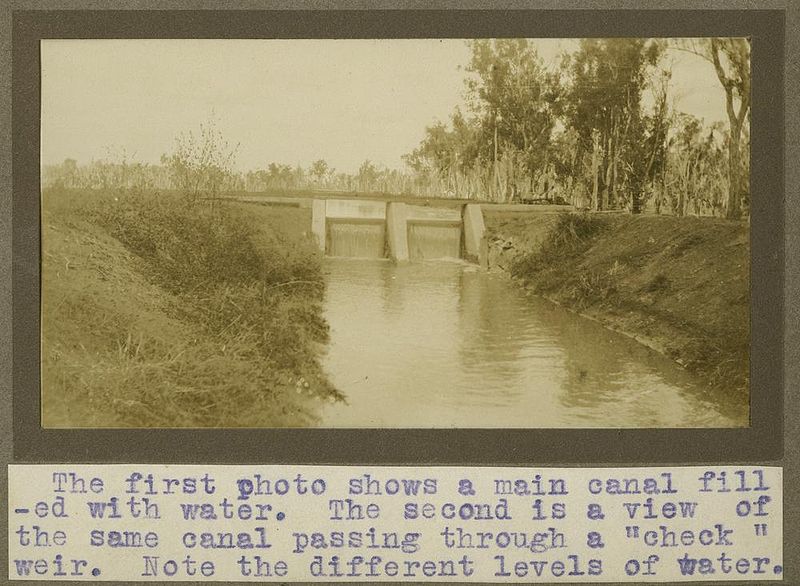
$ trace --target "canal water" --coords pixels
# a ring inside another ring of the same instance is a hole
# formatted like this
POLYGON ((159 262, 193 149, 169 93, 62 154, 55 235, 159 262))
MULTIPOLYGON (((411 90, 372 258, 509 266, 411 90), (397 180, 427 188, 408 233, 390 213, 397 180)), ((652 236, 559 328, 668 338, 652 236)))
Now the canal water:
POLYGON ((502 274, 483 271, 463 262, 421 261, 398 265, 381 259, 326 258, 327 285, 325 315, 332 329, 323 367, 334 385, 346 396, 346 403, 326 404, 321 414, 321 427, 438 428, 681 427, 725 427, 747 425, 746 413, 738 406, 724 404, 704 396, 703 383, 665 357, 628 338, 526 292, 502 274))

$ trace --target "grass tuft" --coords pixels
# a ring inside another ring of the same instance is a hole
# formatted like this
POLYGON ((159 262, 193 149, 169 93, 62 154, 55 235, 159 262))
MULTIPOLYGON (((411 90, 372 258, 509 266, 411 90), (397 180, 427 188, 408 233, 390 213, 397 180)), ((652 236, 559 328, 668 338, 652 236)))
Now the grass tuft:
MULTIPOLYGON (((538 248, 522 252, 511 261, 510 270, 513 277, 532 281, 541 293, 561 286, 564 277, 559 270, 560 259, 575 258, 591 246, 592 239, 607 228, 607 222, 602 218, 588 214, 561 213, 538 248)), ((578 276, 573 288, 575 294, 578 298, 587 297, 581 292, 600 286, 599 279, 603 278, 596 274, 583 274, 578 276)))

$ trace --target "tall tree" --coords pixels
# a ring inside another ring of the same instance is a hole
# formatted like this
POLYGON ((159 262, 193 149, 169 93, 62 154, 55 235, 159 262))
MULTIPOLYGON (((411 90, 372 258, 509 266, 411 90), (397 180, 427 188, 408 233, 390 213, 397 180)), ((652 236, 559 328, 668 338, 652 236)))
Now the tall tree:
POLYGON ((633 38, 607 39, 583 39, 577 52, 565 64, 569 71, 570 83, 564 98, 564 107, 567 124, 578 133, 580 150, 591 155, 590 175, 588 179, 594 208, 599 210, 620 205, 628 196, 626 190, 630 192, 632 207, 635 211, 648 172, 648 158, 641 155, 647 141, 647 124, 642 115, 641 100, 647 81, 647 71, 658 62, 664 46, 660 41, 633 38))
POLYGON ((504 154, 521 158, 524 172, 529 174, 544 167, 547 162, 549 141, 555 124, 554 104, 558 95, 558 76, 545 70, 534 46, 524 39, 471 40, 472 55, 467 71, 473 75, 467 79, 468 94, 471 98, 473 109, 480 119, 481 136, 479 153, 484 161, 491 161, 496 184, 499 158, 504 154))
POLYGON ((315 182, 321 184, 329 172, 329 165, 324 159, 320 159, 313 162, 310 167, 309 172, 313 178, 315 182))
POLYGON ((730 219, 738 219, 741 215, 742 198, 747 189, 743 184, 742 142, 744 129, 750 111, 751 97, 750 40, 745 38, 710 38, 695 42, 694 52, 712 63, 717 76, 725 92, 726 110, 729 123, 728 160, 728 172, 729 184, 726 205, 726 217, 730 219))

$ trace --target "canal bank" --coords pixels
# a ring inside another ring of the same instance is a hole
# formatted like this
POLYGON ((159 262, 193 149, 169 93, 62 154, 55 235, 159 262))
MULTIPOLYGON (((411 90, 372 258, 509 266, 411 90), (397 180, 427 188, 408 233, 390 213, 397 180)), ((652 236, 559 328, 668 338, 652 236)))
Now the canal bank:
POLYGON ((335 400, 338 395, 328 384, 317 360, 328 337, 321 306, 325 284, 319 259, 308 230, 310 210, 232 204, 222 209, 169 194, 47 190, 43 195, 42 238, 42 423, 44 427, 296 427, 315 426, 321 399, 335 400))
MULTIPOLYGON (((623 214, 594 214, 588 224, 559 224, 566 214, 553 210, 483 205, 487 231, 489 273, 469 263, 416 262, 395 264, 387 260, 326 258, 323 265, 327 283, 323 314, 332 331, 322 363, 330 383, 345 395, 347 402, 323 406, 319 425, 330 427, 509 427, 725 427, 748 425, 747 389, 749 290, 749 231, 746 225, 704 218, 634 217, 623 214)), ((310 209, 296 210, 297 222, 289 226, 286 206, 238 204, 266 225, 276 216, 282 229, 301 233, 310 230, 310 209)), ((337 249, 355 235, 342 233, 337 249)))
POLYGON ((747 402, 749 382, 749 225, 715 218, 679 218, 664 216, 632 216, 625 214, 523 214, 485 209, 490 268, 504 270, 536 294, 624 334, 678 362, 707 381, 706 393, 747 402))

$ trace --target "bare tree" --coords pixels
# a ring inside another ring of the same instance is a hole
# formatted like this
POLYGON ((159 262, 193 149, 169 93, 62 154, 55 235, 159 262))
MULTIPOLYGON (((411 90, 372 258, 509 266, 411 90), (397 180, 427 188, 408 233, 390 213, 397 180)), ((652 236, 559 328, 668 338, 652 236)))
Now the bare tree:
POLYGON ((200 125, 199 136, 191 132, 183 133, 176 137, 174 151, 169 155, 162 155, 162 164, 170 168, 173 184, 191 199, 195 200, 202 195, 213 198, 218 196, 223 187, 233 176, 234 163, 239 145, 231 147, 217 127, 216 121, 213 116, 205 123, 200 125))

